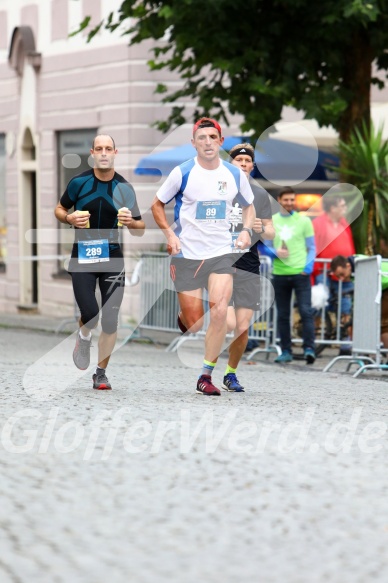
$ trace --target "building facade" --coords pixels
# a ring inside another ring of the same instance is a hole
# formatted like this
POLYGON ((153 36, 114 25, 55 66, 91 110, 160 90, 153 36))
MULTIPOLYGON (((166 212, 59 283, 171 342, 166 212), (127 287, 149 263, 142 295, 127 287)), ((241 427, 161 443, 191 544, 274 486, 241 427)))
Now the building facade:
MULTIPOLYGON (((142 214, 152 228, 149 209, 156 187, 133 176, 133 170, 139 158, 165 139, 151 124, 163 114, 163 107, 154 93, 159 77, 148 71, 147 60, 151 57, 149 44, 129 48, 127 37, 102 31, 90 43, 86 43, 86 33, 70 36, 87 14, 91 16, 94 24, 121 5, 119 0, 0 0, 0 311, 34 310, 46 315, 67 314, 73 310, 73 297, 69 278, 64 265, 72 240, 72 231, 59 225, 54 216, 53 211, 69 179, 77 173, 87 168, 92 137, 98 132, 113 135, 119 151, 115 168, 134 184, 142 214)), ((157 229, 149 228, 145 239, 131 238, 125 234, 125 253, 128 258, 129 273, 141 249, 158 247, 163 242, 157 229)), ((130 316, 136 313, 136 288, 131 291, 127 310, 130 316)), ((165 72, 162 80, 170 82, 165 72)))

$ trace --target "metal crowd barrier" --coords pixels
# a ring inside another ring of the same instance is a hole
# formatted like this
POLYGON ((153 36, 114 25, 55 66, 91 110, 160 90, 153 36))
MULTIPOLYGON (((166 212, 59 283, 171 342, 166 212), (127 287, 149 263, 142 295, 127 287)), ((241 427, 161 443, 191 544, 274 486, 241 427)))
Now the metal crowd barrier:
POLYGON ((179 305, 177 295, 170 277, 170 256, 165 253, 158 253, 143 253, 141 256, 141 270, 140 275, 141 295, 141 304, 140 308, 142 319, 140 326, 146 329, 154 329, 160 331, 181 333, 177 325, 177 317, 179 310, 179 305))
POLYGON ((355 264, 353 322, 353 339, 352 354, 348 356, 338 356, 328 363, 323 372, 329 371, 335 363, 341 360, 348 361, 347 372, 354 363, 359 367, 352 377, 357 377, 366 370, 373 369, 388 370, 388 365, 382 363, 382 355, 388 353, 387 349, 382 349, 381 338, 381 308, 382 288, 381 283, 382 263, 388 264, 388 260, 382 260, 381 255, 356 259, 355 264))
MULTIPOLYGON (((54 260, 61 261, 68 259, 69 255, 59 254, 47 254, 43 255, 39 254, 40 255, 25 255, 13 258, 12 257, 7 259, 7 263, 10 263, 24 261, 30 262, 45 261, 50 261, 54 260)), ((55 333, 58 334, 64 330, 68 325, 76 324, 78 321, 80 316, 80 312, 77 304, 75 298, 73 300, 73 316, 68 318, 63 319, 56 328, 55 333)))
MULTIPOLYGON (((175 351, 185 341, 203 338, 209 322, 209 311, 205 313, 203 330, 189 336, 182 336, 177 324, 177 315, 179 311, 179 302, 170 277, 169 271, 170 259, 166 253, 143 253, 141 259, 142 264, 140 277, 141 291, 141 313, 143 317, 140 327, 147 329, 170 332, 176 332, 178 336, 167 347, 166 351, 175 351)), ((249 339, 258 341, 261 345, 253 352, 273 352, 278 350, 273 342, 274 336, 273 322, 275 321, 273 315, 273 288, 270 282, 271 268, 271 259, 265 255, 260 258, 265 276, 261 276, 261 304, 260 311, 254 313, 249 332, 249 339)), ((204 292, 204 303, 207 299, 206 292, 204 292)))
MULTIPOLYGON (((342 324, 341 319, 342 315, 341 308, 343 292, 343 285, 342 281, 338 281, 337 303, 335 312, 331 309, 330 302, 332 298, 330 295, 330 267, 331 259, 325 259, 317 258, 315 262, 323 265, 322 276, 322 282, 321 282, 329 295, 328 300, 319 307, 314 307, 314 317, 316 333, 315 344, 322 347, 333 345, 345 345, 350 347, 352 344, 352 340, 348 338, 342 338, 342 324), (330 330, 327 329, 328 318, 330 318, 330 330)), ((297 311, 293 310, 291 316, 291 327, 293 331, 296 325, 295 318, 297 311)), ((304 341, 299 337, 295 337, 291 340, 293 344, 300 344, 304 341)), ((295 295, 291 303, 295 306, 295 295)))
MULTIPOLYGON (((193 340, 202 338, 209 322, 209 313, 205 314, 203 330, 189 337, 182 336, 177 324, 177 315, 179 311, 179 303, 169 273, 170 257, 165 253, 148 252, 141 255, 140 283, 141 287, 141 308, 142 320, 139 326, 144 329, 171 332, 175 332, 177 336, 168 347, 166 351, 174 351, 189 338, 193 340)), ((260 256, 261 268, 261 304, 260 311, 254 313, 249 330, 249 340, 257 341, 259 345, 247 354, 248 360, 258 353, 266 353, 268 358, 270 353, 281 353, 276 332, 277 313, 271 281, 272 277, 272 260, 267 256, 260 256)), ((341 302, 339 298, 336 316, 335 333, 328 339, 325 326, 327 306, 322 306, 315 314, 320 318, 319 335, 316 339, 316 343, 322 345, 331 345, 352 344, 349 340, 341 339, 341 302)), ((328 287, 330 259, 318 259, 323 265, 323 285, 328 287)), ((295 329, 295 311, 292 310, 291 327, 295 329)), ((301 344, 303 339, 294 336, 292 340, 294 344, 301 344)), ((338 298, 342 296, 342 283, 339 281, 338 298)), ((206 303, 206 293, 203 299, 206 303)))
MULTIPOLYGON (((203 338, 209 322, 209 312, 205 313, 203 330, 189 336, 182 336, 177 324, 177 315, 179 311, 179 302, 169 273, 170 257, 167 253, 159 252, 144 252, 137 263, 130 279, 126 284, 132 286, 141 283, 140 300, 139 329, 176 333, 176 337, 168 346, 167 351, 175 351, 184 341, 203 338)), ((255 341, 259 344, 245 356, 248 360, 258 353, 265 353, 268 359, 270 353, 281 353, 276 332, 277 313, 272 284, 272 259, 264 255, 260 257, 261 267, 261 295, 260 310, 254 313, 250 325, 248 337, 250 341, 255 341)), ((341 305, 338 301, 336 332, 329 340, 326 334, 325 324, 326 320, 325 315, 326 307, 322 307, 319 311, 322 323, 315 343, 324 345, 350 343, 340 339, 340 315, 341 305)), ((79 308, 74 300, 74 316, 61 322, 57 329, 58 333, 68 324, 78 321, 79 315, 79 308)), ((323 263, 323 284, 327 285, 330 260, 316 260, 323 263)), ((291 330, 295 330, 295 311, 292 310, 291 330)), ((302 339, 294 336, 292 341, 295 345, 301 343, 302 339)), ((340 281, 339 288, 339 298, 343 287, 340 281)), ((135 338, 133 332, 128 335, 128 339, 135 338)), ((206 292, 204 292, 204 301, 206 302, 206 292)), ((232 334, 227 335, 231 338, 232 334)))
MULTIPOLYGON (((177 333, 177 336, 165 350, 174 352, 184 342, 190 338, 190 341, 203 338, 209 322, 209 311, 205 313, 203 330, 189 336, 182 336, 177 324, 177 315, 179 311, 179 304, 176 292, 171 281, 169 272, 170 258, 166 253, 143 253, 141 257, 141 272, 140 276, 141 292, 141 313, 143 317, 140 328, 177 333)), ((261 311, 254 314, 250 330, 250 338, 264 342, 264 350, 269 351, 272 335, 270 310, 272 302, 272 286, 266 278, 262 277, 261 311)), ((262 262, 270 272, 271 266, 271 260, 267 257, 263 257, 262 262)), ((208 301, 205 291, 204 293, 204 302, 208 301)))
MULTIPOLYGON (((248 359, 252 358, 255 354, 263 352, 267 353, 267 358, 271 352, 281 353, 276 327, 277 319, 277 313, 276 304, 274 301, 266 313, 261 318, 254 314, 252 330, 249 335, 249 339, 257 340, 262 343, 259 347, 252 350, 246 357, 248 359)), ((341 338, 341 311, 342 283, 340 280, 338 288, 338 299, 336 313, 332 315, 330 331, 330 338, 328 338, 328 332, 326 328, 328 311, 328 301, 314 310, 314 321, 317 322, 315 344, 323 347, 326 345, 351 345, 351 340, 341 338)), ((292 343, 296 345, 302 344, 303 340, 296 331, 298 327, 298 316, 297 305, 295 308, 295 295, 293 293, 291 303, 291 319, 292 343)), ((323 264, 322 279, 322 284, 327 290, 328 295, 330 286, 329 276, 331 259, 316 259, 316 262, 323 264)), ((261 273, 270 279, 272 278, 272 261, 267 257, 261 255, 260 260, 262 266, 261 273)))

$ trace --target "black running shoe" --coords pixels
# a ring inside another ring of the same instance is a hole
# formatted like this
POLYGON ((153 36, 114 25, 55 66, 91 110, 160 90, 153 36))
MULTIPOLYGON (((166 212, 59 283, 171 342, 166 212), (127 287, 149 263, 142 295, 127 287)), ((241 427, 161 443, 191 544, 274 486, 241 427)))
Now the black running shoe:
POLYGON ((313 364, 315 361, 316 357, 314 349, 308 348, 304 351, 304 357, 306 361, 307 364, 313 364))

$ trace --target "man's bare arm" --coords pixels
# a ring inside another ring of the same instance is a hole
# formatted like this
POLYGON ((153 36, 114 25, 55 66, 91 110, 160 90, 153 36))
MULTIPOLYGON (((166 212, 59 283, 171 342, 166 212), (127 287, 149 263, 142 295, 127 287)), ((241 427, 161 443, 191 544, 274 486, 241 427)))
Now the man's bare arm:
POLYGON ((88 224, 90 216, 90 213, 85 214, 80 211, 74 211, 73 213, 69 213, 69 209, 67 209, 60 203, 58 203, 54 211, 56 218, 61 222, 68 225, 79 228, 86 228, 88 224))
POLYGON ((251 204, 247 206, 242 208, 242 213, 243 227, 253 229, 254 223, 256 216, 255 208, 253 204, 251 204))
MULTIPOLYGON (((242 212, 243 228, 253 229, 255 218, 255 209, 253 204, 247 206, 242 208, 242 212)), ((242 230, 239 234, 238 238, 235 242, 235 246, 241 249, 248 249, 251 245, 251 237, 247 231, 242 230)))
POLYGON ((273 240, 275 236, 275 230, 272 219, 256 219, 254 225, 253 229, 257 234, 261 234, 261 240, 273 240), (264 227, 264 232, 262 231, 264 227))
POLYGON ((155 197, 151 208, 154 219, 159 228, 162 230, 167 240, 167 247, 168 251, 171 255, 175 255, 179 253, 181 249, 180 242, 179 238, 175 234, 168 223, 166 216, 165 209, 165 204, 155 197))

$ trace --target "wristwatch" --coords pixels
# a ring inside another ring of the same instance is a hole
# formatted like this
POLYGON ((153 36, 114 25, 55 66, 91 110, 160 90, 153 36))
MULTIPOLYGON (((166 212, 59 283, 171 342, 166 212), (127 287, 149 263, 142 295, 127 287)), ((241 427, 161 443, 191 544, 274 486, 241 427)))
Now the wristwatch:
POLYGON ((241 230, 241 231, 245 231, 249 233, 250 237, 252 238, 253 231, 251 231, 253 230, 247 227, 243 227, 241 230))

